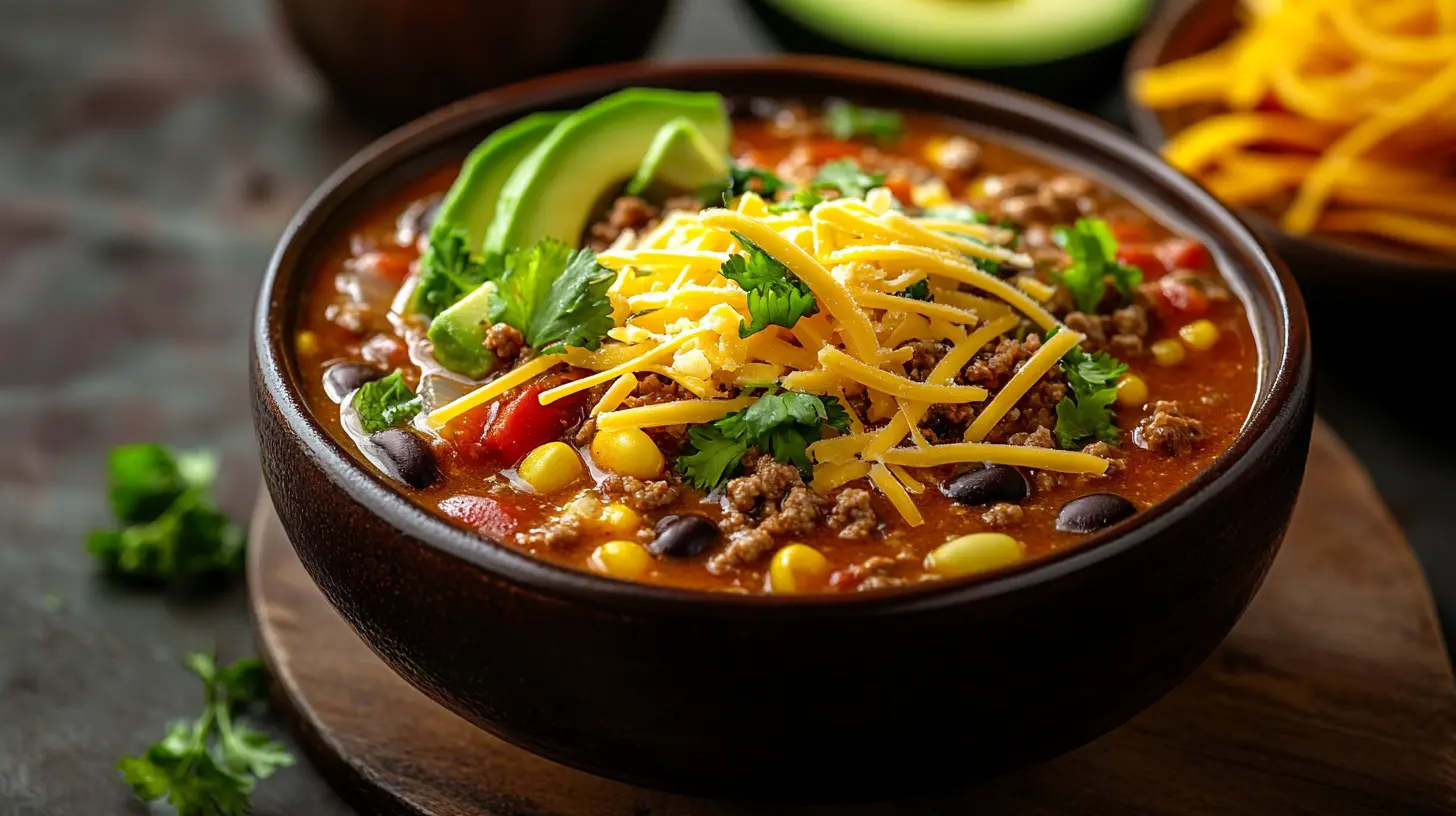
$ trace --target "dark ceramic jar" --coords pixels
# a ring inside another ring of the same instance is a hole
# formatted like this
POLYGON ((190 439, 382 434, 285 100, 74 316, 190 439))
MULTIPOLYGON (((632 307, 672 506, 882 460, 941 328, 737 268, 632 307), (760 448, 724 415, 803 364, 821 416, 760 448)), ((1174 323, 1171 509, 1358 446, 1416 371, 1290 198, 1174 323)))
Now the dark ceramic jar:
POLYGON ((1298 292, 1258 240, 1200 189, 1124 137, 1097 122, 1019 95, 940 75, 844 61, 801 59, 671 65, 636 64, 575 73, 478 97, 422 119, 372 145, 326 182, 289 227, 264 282, 255 323, 253 401, 267 487, 305 568, 364 640, 405 679, 473 723, 534 752, 589 771, 654 787, 733 797, 858 798, 961 782, 1063 753, 1117 726, 1174 687, 1224 638, 1257 589, 1278 549, 1301 481, 1313 415, 1306 319, 1298 292), (1222 271, 1248 307, 1262 359, 1258 398, 1242 433, 1218 462, 1166 502, 1087 538, 1085 545, 1046 560, 983 577, 851 596, 739 596, 624 583, 557 567, 462 531, 418 508, 323 432, 302 402, 290 344, 299 294, 327 239, 373 201, 421 173, 461 156, 489 131, 532 111, 575 107, 622 87, 642 84, 775 97, 841 96, 865 103, 939 112, 987 128, 1025 149, 1099 177, 1210 246, 1222 271))

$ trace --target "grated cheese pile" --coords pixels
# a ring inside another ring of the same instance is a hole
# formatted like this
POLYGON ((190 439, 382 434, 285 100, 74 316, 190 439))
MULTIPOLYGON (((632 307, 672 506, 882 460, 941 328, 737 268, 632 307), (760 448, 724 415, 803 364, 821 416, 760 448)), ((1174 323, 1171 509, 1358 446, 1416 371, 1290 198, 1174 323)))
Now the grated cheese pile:
POLYGON ((774 214, 756 193, 742 195, 734 208, 670 213, 660 225, 640 237, 627 233, 597 261, 619 273, 610 293, 615 326, 599 351, 572 350, 534 359, 427 416, 435 428, 562 363, 595 372, 541 393, 543 405, 605 383, 611 384, 592 412, 601 431, 712 422, 753 403, 744 389, 769 385, 844 399, 847 394, 867 394, 867 417, 852 416, 852 433, 815 442, 808 450, 816 463, 812 488, 825 493, 855 479, 868 478, 912 526, 923 522, 912 496, 926 489, 915 469, 967 462, 1011 464, 1069 473, 1103 473, 1109 462, 1086 453, 987 443, 982 441, 1019 399, 1083 337, 1061 325, 1035 298, 1013 284, 980 270, 971 259, 981 258, 1027 270, 1032 259, 1006 247, 1013 234, 995 226, 907 216, 895 210, 890 192, 880 187, 863 200, 843 198, 821 203, 808 212, 774 214), (747 338, 739 337, 740 321, 748 317, 745 291, 718 270, 740 248, 732 233, 740 233, 781 263, 813 292, 819 311, 787 329, 773 325, 747 338), (1026 318, 1043 331, 1059 329, 993 397, 980 387, 955 384, 956 376, 977 352, 1026 318), (963 441, 931 445, 917 427, 934 403, 976 403, 979 410, 963 441), (696 398, 629 409, 619 408, 646 372, 673 380, 696 398), (944 342, 951 348, 924 383, 906 377, 910 340, 944 342), (893 294, 927 280, 933 301, 920 301, 893 294))

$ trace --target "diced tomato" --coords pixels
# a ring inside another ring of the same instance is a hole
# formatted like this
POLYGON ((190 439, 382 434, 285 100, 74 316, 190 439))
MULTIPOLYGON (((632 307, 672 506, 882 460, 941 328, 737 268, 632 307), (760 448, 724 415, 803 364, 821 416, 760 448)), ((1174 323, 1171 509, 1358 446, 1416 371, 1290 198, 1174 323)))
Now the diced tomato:
POLYGON ((403 253, 387 251, 372 251, 357 258, 356 263, 369 268, 373 273, 386 280, 397 284, 403 282, 410 272, 411 260, 409 256, 403 253))
POLYGON ((860 584, 862 580, 859 574, 852 570, 844 569, 846 570, 837 570, 832 573, 829 579, 829 585, 839 591, 849 591, 854 589, 860 584))
POLYGON ((1158 246, 1157 254, 1167 269, 1183 269, 1200 270, 1206 268, 1209 262, 1209 255, 1204 245, 1199 242, 1187 239, 1178 238, 1165 241, 1158 246))
POLYGON ((525 388, 502 405, 484 429, 478 443, 479 455, 511 467, 538 446, 559 439, 565 430, 577 420, 587 397, 586 392, 579 392, 544 406, 539 402, 538 395, 553 386, 544 382, 537 382, 525 388))
POLYGON ((1116 221, 1109 224, 1110 231, 1120 244, 1146 242, 1150 237, 1150 232, 1146 224, 1133 221, 1116 221))
POLYGON ((885 185, 898 200, 904 204, 909 204, 912 200, 912 186, 908 178, 904 174, 896 173, 888 178, 885 185))
POLYGON ((496 538, 501 538, 516 531, 518 522, 507 507, 492 499, 485 497, 466 495, 449 497, 437 505, 442 513, 467 525, 481 533, 496 538))
POLYGON ((1136 267, 1143 272, 1144 280, 1155 280, 1166 274, 1167 268, 1157 253, 1154 246, 1143 244, 1128 244, 1119 247, 1116 256, 1118 262, 1128 266, 1136 267))
POLYGON ((1170 276, 1159 279, 1157 289, 1156 308, 1165 322, 1179 324, 1206 314, 1210 304, 1205 293, 1196 286, 1177 276, 1170 276))
POLYGON ((862 151, 863 146, 854 142, 831 139, 815 139, 807 145, 809 161, 815 165, 848 157, 856 157, 862 151))

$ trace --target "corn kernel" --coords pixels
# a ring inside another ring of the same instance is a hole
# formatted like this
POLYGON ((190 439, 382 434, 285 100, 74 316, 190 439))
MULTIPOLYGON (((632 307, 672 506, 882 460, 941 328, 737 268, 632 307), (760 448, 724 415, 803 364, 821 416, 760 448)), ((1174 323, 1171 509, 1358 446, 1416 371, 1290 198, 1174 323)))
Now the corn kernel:
POLYGON ((640 578, 650 569, 653 559, 649 552, 637 542, 622 540, 613 540, 598 546, 589 557, 588 566, 596 573, 629 580, 640 578))
POLYGON ((312 331, 304 330, 297 333, 295 348, 298 355, 311 356, 315 354, 319 351, 319 340, 316 334, 312 331))
POLYGON ((781 548, 771 560, 769 575, 769 589, 775 593, 792 593, 812 591, 823 587, 830 572, 828 560, 817 550, 804 544, 794 543, 781 548))
POLYGON ((1056 291, 1055 287, 1033 277, 1023 275, 1015 279, 1016 286, 1038 301, 1044 303, 1048 301, 1054 296, 1056 291))
POLYGON ((1025 548, 1023 544, 1010 536, 1002 533, 976 533, 954 539, 940 546, 927 555, 924 564, 926 569, 944 577, 958 577, 984 572, 1017 563, 1025 556, 1025 548))
POLYGON ((591 444, 591 454, 597 465, 616 474, 641 479, 650 479, 659 475, 665 464, 664 456, 649 436, 639 428, 597 433, 591 444))
POLYGON ((560 442, 551 442, 536 448, 529 453, 518 468, 518 475, 540 494, 554 493, 572 483, 580 477, 583 471, 582 464, 576 452, 567 444, 560 442))
POLYGON ((563 506, 563 513, 573 515, 583 520, 596 520, 602 515, 603 505, 592 492, 584 492, 563 506))
POLYGON ((1174 366, 1180 364, 1186 356, 1186 351, 1182 343, 1176 339, 1168 338, 1153 342, 1149 347, 1156 363, 1163 366, 1174 366))
POLYGON ((639 513, 626 505, 619 503, 613 503, 603 509, 600 516, 600 521, 603 527, 615 534, 625 535, 634 533, 641 528, 641 517, 639 513))
POLYGON ((1147 403, 1149 391, 1146 382, 1140 377, 1130 374, 1123 374, 1116 384, 1116 397, 1118 404, 1126 407, 1137 408, 1147 403))
POLYGON ((1220 331, 1216 324, 1206 319, 1197 319, 1181 327, 1178 333, 1186 344, 1200 351, 1208 351, 1216 345, 1220 337, 1220 331))
POLYGON ((912 186, 912 202, 916 207, 929 208, 945 206, 953 203, 949 190, 944 181, 938 178, 933 178, 929 181, 912 186))

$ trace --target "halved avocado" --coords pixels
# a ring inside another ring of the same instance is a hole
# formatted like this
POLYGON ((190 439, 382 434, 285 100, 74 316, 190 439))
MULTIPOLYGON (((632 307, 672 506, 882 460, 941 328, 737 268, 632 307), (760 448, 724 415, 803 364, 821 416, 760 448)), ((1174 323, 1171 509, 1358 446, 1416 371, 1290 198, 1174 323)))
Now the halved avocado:
POLYGON ((633 176, 663 125, 681 118, 691 123, 716 153, 727 155, 732 128, 721 96, 714 93, 698 93, 631 87, 586 106, 559 123, 543 141, 523 159, 502 188, 495 218, 486 234, 485 250, 497 252, 534 245, 540 238, 553 237, 575 247, 597 202, 611 189, 633 176))
POLYGON ((640 195, 650 190, 662 196, 698 190, 715 179, 727 176, 729 171, 729 158, 708 142, 690 119, 678 118, 669 122, 658 131, 636 173, 626 187, 626 192, 631 195, 640 195))

